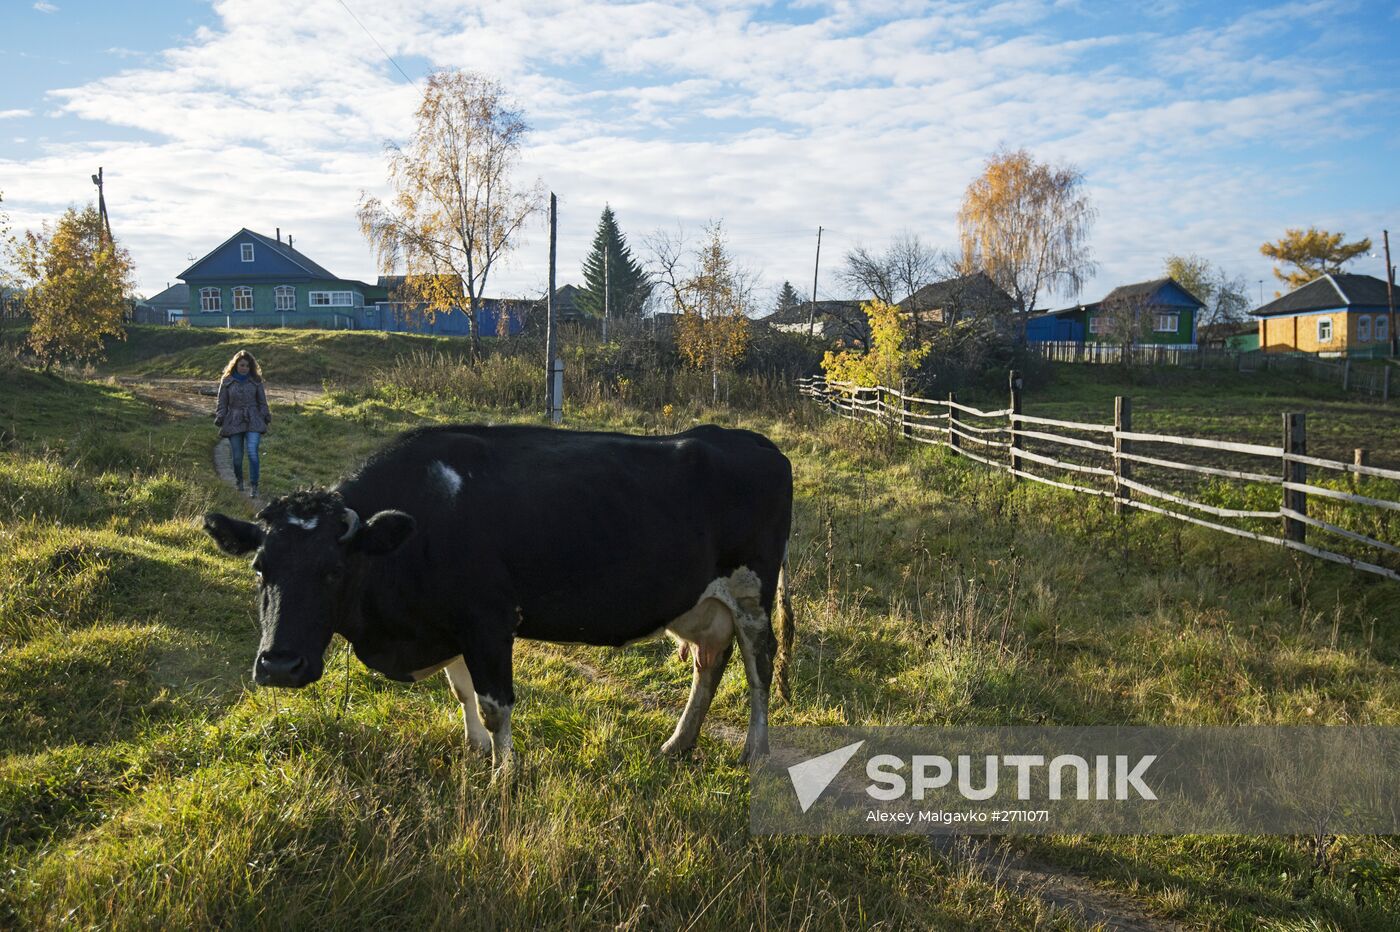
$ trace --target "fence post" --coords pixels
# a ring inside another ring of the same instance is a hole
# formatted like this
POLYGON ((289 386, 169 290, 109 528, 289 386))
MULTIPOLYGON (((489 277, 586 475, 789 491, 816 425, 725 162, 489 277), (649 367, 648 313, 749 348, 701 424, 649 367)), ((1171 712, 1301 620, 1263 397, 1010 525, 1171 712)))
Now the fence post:
MULTIPOLYGON (((1369 451, 1364 448, 1354 448, 1353 464, 1356 466, 1365 466, 1369 465, 1369 451)), ((1359 479, 1359 475, 1353 472, 1349 475, 1351 488, 1355 493, 1359 479)))
POLYGON ((908 409, 907 394, 907 380, 901 380, 901 386, 899 391, 900 405, 900 428, 901 436, 905 439, 909 439, 912 435, 912 431, 908 423, 907 414, 908 409))
POLYGON ((1342 387, 1344 392, 1350 389, 1350 364, 1351 360, 1349 358, 1343 361, 1342 376, 1342 387))
POLYGON ((957 399, 956 392, 949 391, 948 396, 949 405, 948 410, 949 417, 948 438, 949 446, 955 450, 959 450, 961 446, 961 438, 955 431, 959 421, 958 410, 955 406, 957 399))
POLYGON ((1119 434, 1131 431, 1131 399, 1123 396, 1115 396, 1113 455, 1114 487, 1114 511, 1117 516, 1123 516, 1129 513, 1129 508, 1125 503, 1131 496, 1130 490, 1122 484, 1122 480, 1131 478, 1131 462, 1122 458, 1121 454, 1130 452, 1130 441, 1123 439, 1119 434))
MULTIPOLYGON (((1305 415, 1301 413, 1284 413, 1283 418, 1283 481, 1303 484, 1306 480, 1306 464, 1288 459, 1288 455, 1306 455, 1306 438, 1305 415)), ((1283 493, 1284 507, 1301 514, 1306 514, 1307 508, 1306 492, 1284 488, 1283 493)), ((1283 533, 1286 540, 1304 542, 1306 534, 1306 525, 1286 515, 1283 519, 1283 533)))
POLYGON ((1013 471, 1022 469, 1022 463, 1016 452, 1020 447, 1021 442, 1017 428, 1016 417, 1022 413, 1022 393, 1023 381, 1018 371, 1012 370, 1009 374, 1009 387, 1010 397, 1009 401, 1010 413, 1008 420, 1010 427, 1010 464, 1013 471))
POLYGON ((1382 402, 1388 402, 1389 394, 1391 367, 1387 362, 1383 367, 1382 390, 1382 402))

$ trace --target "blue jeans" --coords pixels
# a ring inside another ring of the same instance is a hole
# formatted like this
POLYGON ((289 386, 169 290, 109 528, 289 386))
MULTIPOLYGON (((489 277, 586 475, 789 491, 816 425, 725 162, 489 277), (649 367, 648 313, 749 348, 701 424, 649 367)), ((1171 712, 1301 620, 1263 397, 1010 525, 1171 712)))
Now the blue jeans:
POLYGON ((259 461, 258 450, 262 434, 250 431, 237 434, 233 434, 228 437, 232 455, 232 462, 234 474, 237 481, 241 486, 243 479, 243 461, 245 446, 250 469, 251 485, 256 487, 259 483, 259 461))

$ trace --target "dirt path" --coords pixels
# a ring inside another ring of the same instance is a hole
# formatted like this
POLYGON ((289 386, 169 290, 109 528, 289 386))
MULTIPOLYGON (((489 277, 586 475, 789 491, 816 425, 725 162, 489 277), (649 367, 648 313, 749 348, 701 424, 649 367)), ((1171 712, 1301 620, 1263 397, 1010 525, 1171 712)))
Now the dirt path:
MULTIPOLYGON (((117 377, 115 381, 169 417, 180 418, 208 418, 211 436, 216 438, 211 450, 211 462, 216 475, 230 486, 236 485, 229 445, 224 439, 218 439, 212 421, 217 395, 217 385, 210 379, 117 377)), ((270 408, 281 405, 296 405, 319 398, 324 392, 319 386, 284 386, 271 384, 266 387, 270 408)), ((249 500, 254 510, 259 509, 266 503, 262 498, 249 500)))
MULTIPOLYGON (((1020 896, 1037 898, 1092 928, 1123 932, 1181 932, 1182 926, 1156 915, 1146 906, 1129 895, 1099 888, 1088 879, 1032 860, 1012 850, 993 836, 937 835, 927 839, 931 847, 954 864, 968 868, 986 882, 995 884, 1020 896)), ((605 670, 584 658, 561 651, 555 655, 566 660, 589 679, 608 683, 622 689, 646 709, 680 716, 681 709, 650 694, 638 694, 633 685, 615 679, 605 670)), ((746 731, 708 716, 703 729, 735 747, 742 746, 746 731)))

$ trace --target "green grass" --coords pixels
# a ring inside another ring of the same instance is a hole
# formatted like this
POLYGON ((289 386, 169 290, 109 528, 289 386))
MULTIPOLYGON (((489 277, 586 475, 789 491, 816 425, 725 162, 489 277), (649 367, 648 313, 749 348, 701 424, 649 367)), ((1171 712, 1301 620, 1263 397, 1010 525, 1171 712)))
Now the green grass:
MULTIPOLYGON (((1077 928, 1081 924, 916 839, 747 837, 747 778, 732 747, 707 731, 693 760, 673 762, 657 753, 683 703, 689 677, 664 643, 618 651, 523 643, 518 652, 518 781, 491 783, 488 764, 465 751, 457 705, 440 677, 411 687, 382 680, 333 645, 324 680, 302 692, 251 691, 247 680, 258 633, 246 561, 221 556, 196 526, 209 507, 238 514, 248 506, 211 477, 208 422, 165 416, 115 386, 0 369, 0 919, 2 927, 502 927, 1077 928)), ((1006 478, 937 450, 891 446, 878 434, 800 407, 780 418, 717 410, 701 417, 765 430, 795 461, 798 500, 791 554, 799 636, 792 702, 774 709, 778 724, 1400 723, 1400 587, 1347 570, 1146 515, 1120 522, 1099 502, 1006 478)), ((1390 838, 1346 837, 1334 845, 1328 868, 1315 870, 1308 839, 1047 837, 1017 840, 1020 850, 1196 928, 1395 928, 1400 856, 1390 838)), ((440 419, 532 420, 518 409, 471 410, 464 401, 380 383, 279 410, 264 447, 264 487, 273 492, 336 478, 397 429, 440 419)), ((570 412, 571 425, 655 432, 686 427, 691 415, 639 409, 612 399, 570 412)), ((745 687, 736 664, 725 675, 712 716, 738 728, 746 723, 745 687)), ((1093 380, 1048 403, 1094 405, 1117 392, 1093 380)), ((389 365, 372 350, 350 348, 363 365, 389 365)), ((161 347, 184 358, 205 349, 161 347)))
POLYGON ((327 379, 353 379, 375 367, 390 364, 394 357, 425 351, 454 356, 466 355, 468 347, 464 340, 399 333, 281 329, 243 329, 129 326, 126 341, 109 343, 101 371, 117 375, 204 378, 215 380, 234 353, 244 348, 253 354, 268 377, 283 385, 319 385, 327 379))

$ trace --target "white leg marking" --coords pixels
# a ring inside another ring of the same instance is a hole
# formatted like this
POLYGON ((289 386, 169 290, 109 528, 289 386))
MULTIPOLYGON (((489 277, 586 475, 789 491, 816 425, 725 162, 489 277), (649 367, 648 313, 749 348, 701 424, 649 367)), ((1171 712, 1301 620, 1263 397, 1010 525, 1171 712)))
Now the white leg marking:
POLYGON ((460 655, 443 668, 453 691, 461 704, 466 737, 469 747, 482 752, 489 752, 492 747, 491 735, 482 722, 471 677, 463 658, 460 655))
POLYGON ((500 703, 488 696, 477 694, 477 701, 485 726, 490 732, 492 746, 493 766, 498 770, 507 769, 511 766, 513 758, 510 722, 511 706, 500 703))
POLYGON ((771 621, 763 610, 760 599, 761 588, 757 575, 745 569, 736 572, 731 587, 737 604, 736 631, 749 687, 750 703, 750 723, 741 760, 748 761, 768 753, 768 710, 775 641, 771 629, 771 621), (741 572, 748 574, 742 580, 737 578, 741 572))

